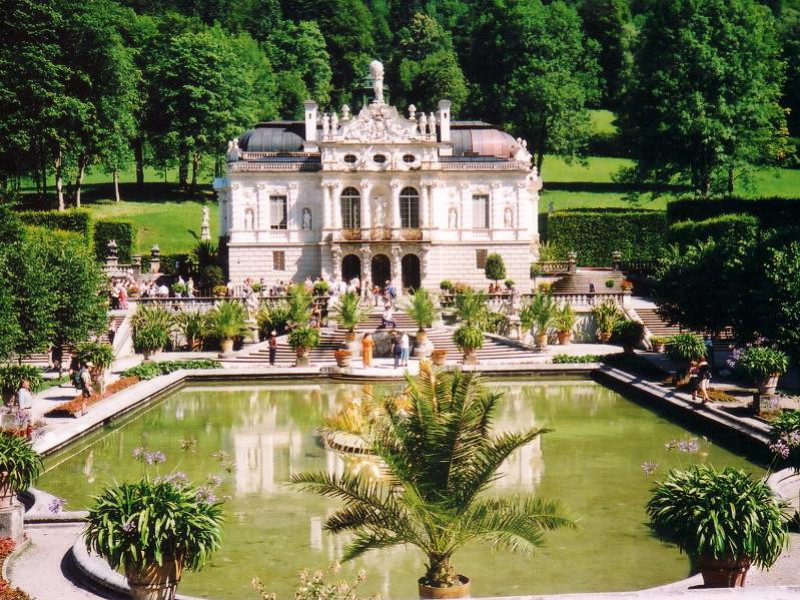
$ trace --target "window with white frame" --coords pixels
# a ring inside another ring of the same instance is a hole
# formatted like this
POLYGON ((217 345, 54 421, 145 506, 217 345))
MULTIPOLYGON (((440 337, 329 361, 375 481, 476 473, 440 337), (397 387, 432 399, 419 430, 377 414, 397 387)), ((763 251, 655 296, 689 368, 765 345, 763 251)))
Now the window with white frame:
POLYGON ((283 230, 287 229, 287 197, 285 196, 273 195, 275 196, 270 196, 270 228, 274 230, 283 230))
POLYGON ((355 229, 360 228, 360 193, 355 187, 347 187, 342 192, 340 199, 341 205, 342 227, 345 229, 355 229))
POLYGON ((472 215, 473 229, 489 229, 489 196, 484 194, 478 194, 472 196, 472 215))
POLYGON ((411 187, 406 187, 402 189, 399 198, 400 206, 401 228, 419 228, 419 194, 417 190, 411 187))

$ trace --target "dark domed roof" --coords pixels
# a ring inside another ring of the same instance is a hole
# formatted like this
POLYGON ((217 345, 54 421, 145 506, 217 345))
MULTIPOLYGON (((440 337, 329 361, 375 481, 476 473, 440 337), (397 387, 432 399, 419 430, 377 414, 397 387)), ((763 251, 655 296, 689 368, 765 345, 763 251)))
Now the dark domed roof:
POLYGON ((271 121, 273 122, 260 123, 253 129, 248 130, 239 139, 239 146, 242 151, 253 152, 297 152, 302 151, 304 142, 304 123, 297 121, 271 121))
POLYGON ((511 158, 520 147, 512 136, 485 123, 479 122, 454 122, 451 131, 451 138, 453 146, 453 152, 455 156, 467 156, 471 155, 484 156, 493 156, 505 158, 511 158))

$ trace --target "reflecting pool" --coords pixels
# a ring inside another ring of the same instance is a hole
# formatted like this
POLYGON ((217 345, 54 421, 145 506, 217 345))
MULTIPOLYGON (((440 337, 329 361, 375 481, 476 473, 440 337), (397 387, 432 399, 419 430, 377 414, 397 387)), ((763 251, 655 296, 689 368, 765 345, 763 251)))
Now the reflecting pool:
MULTIPOLYGON (((324 532, 321 525, 338 503, 299 492, 284 484, 291 474, 309 470, 340 470, 346 467, 341 455, 325 450, 316 434, 322 419, 364 392, 362 386, 331 384, 187 388, 79 442, 46 460, 47 471, 37 486, 67 499, 67 509, 83 509, 107 483, 136 479, 145 467, 131 458, 138 446, 165 452, 168 461, 149 472, 165 474, 178 469, 197 482, 214 473, 225 478, 218 494, 227 496, 224 547, 202 573, 185 573, 181 593, 223 599, 258 598, 249 581, 259 575, 281 600, 292 600, 298 570, 323 568, 340 556, 347 539, 324 532), (182 451, 182 440, 197 439, 193 452, 182 451)), ((649 536, 643 507, 654 481, 672 467, 700 462, 742 467, 757 473, 757 466, 701 438, 696 454, 666 449, 667 442, 691 438, 684 429, 605 388, 589 382, 569 383, 489 383, 505 393, 494 427, 502 431, 535 425, 554 429, 508 460, 494 493, 530 492, 563 502, 571 516, 579 519, 579 528, 547 534, 546 545, 529 558, 474 545, 454 555, 458 570, 472 578, 474 596, 625 590, 653 586, 688 576, 688 558, 649 536), (657 463, 654 474, 645 474, 642 463, 657 463)), ((416 598, 416 580, 424 571, 424 557, 413 547, 371 553, 343 570, 349 576, 363 566, 369 575, 363 593, 379 592, 383 598, 416 598)))

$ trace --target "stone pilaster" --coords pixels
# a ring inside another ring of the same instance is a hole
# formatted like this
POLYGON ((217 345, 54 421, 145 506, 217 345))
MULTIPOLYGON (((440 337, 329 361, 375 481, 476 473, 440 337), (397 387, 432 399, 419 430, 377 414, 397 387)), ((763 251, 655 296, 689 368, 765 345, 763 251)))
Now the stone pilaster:
POLYGON ((360 252, 361 270, 360 278, 361 280, 362 286, 371 279, 371 248, 368 244, 364 244, 360 247, 359 254, 360 252))
POLYGON ((401 225, 399 199, 401 188, 401 181, 394 179, 390 181, 391 197, 391 210, 392 218, 391 225, 394 230, 393 238, 397 239, 399 236, 401 225))
POLYGON ((360 181, 361 198, 360 202, 361 212, 361 228, 365 230, 369 231, 371 227, 371 221, 370 198, 371 184, 369 180, 365 179, 360 181))
POLYGON ((391 246, 391 255, 390 259, 391 263, 391 277, 397 291, 398 296, 402 295, 403 292, 402 287, 402 248, 398 245, 391 246))

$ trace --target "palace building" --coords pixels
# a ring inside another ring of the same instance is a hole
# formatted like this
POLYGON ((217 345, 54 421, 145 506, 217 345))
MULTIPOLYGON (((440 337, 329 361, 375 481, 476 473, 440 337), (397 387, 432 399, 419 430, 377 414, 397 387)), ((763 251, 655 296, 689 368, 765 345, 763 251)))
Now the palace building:
POLYGON ((384 101, 382 64, 373 60, 369 77, 375 97, 354 114, 346 104, 339 113, 321 114, 315 101, 305 101, 305 121, 273 121, 260 123, 229 144, 226 176, 214 182, 220 206, 220 235, 226 243, 230 278, 237 285, 247 278, 286 281, 318 276, 348 280, 355 277, 381 285, 391 279, 399 290, 422 287, 433 289, 444 279, 485 287, 484 263, 489 253, 499 253, 505 261, 507 276, 519 284, 529 280, 529 266, 538 251, 538 193, 542 185, 524 141, 479 121, 450 121, 450 101, 440 100, 436 113, 424 113, 409 105, 406 116, 384 101))

